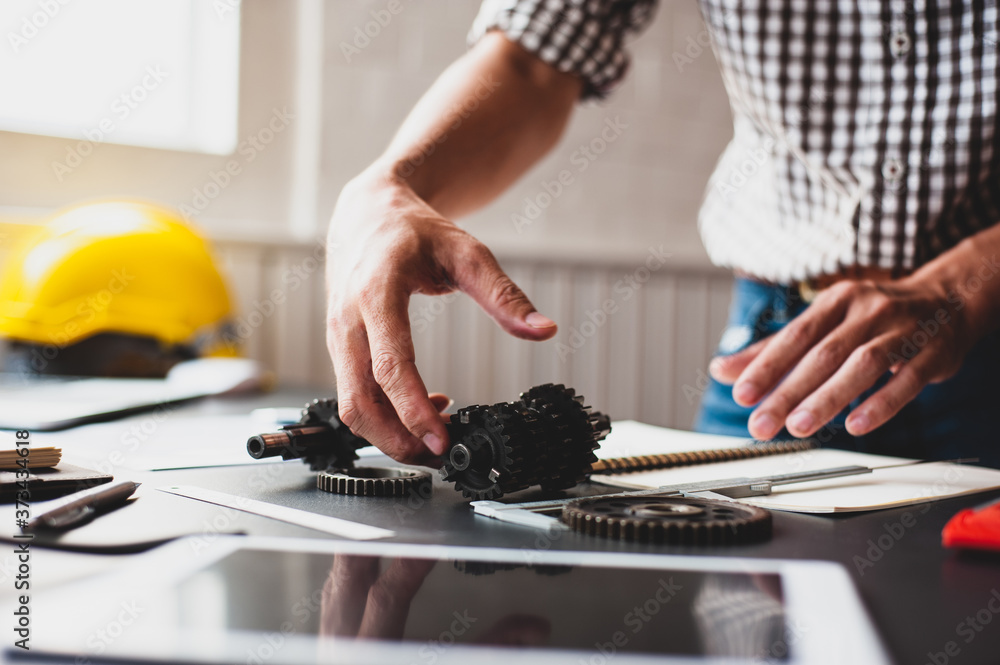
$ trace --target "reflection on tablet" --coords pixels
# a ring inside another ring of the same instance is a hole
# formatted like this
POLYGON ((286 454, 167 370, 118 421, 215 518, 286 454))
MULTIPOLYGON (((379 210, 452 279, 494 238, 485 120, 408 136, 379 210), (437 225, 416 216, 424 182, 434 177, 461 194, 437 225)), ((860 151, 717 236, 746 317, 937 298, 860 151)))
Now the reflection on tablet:
POLYGON ((619 653, 757 658, 778 661, 787 659, 785 610, 780 575, 614 568, 452 561, 240 549, 183 581, 176 590, 183 626, 196 629, 243 630, 322 637, 321 650, 335 649, 342 639, 381 640, 413 644, 415 662, 430 662, 454 644, 587 650, 595 665, 619 653))

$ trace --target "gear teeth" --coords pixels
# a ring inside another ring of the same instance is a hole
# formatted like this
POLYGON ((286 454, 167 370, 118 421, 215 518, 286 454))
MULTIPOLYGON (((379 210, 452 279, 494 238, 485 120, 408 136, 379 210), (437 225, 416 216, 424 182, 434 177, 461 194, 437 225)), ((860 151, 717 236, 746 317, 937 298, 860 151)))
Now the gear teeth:
POLYGON ((480 406, 462 409, 452 417, 452 431, 453 447, 462 444, 471 458, 457 466, 451 452, 445 459, 441 471, 442 477, 454 483, 467 499, 488 500, 498 498, 503 494, 524 489, 535 483, 533 477, 535 465, 532 458, 532 436, 530 415, 519 405, 501 403, 490 406, 480 406))
POLYGON ((760 508, 721 501, 672 497, 609 497, 601 499, 580 499, 564 506, 560 519, 574 530, 585 534, 612 539, 671 545, 727 545, 765 540, 770 537, 772 526, 771 513, 760 508))
POLYGON ((337 494, 359 496, 404 497, 416 493, 423 497, 428 496, 432 490, 431 474, 427 472, 400 468, 367 467, 359 469, 346 469, 329 472, 325 471, 317 474, 317 487, 324 491, 337 494))
POLYGON ((498 498, 508 493, 539 485, 544 489, 567 489, 586 479, 596 458, 594 451, 610 429, 609 418, 585 405, 585 398, 564 385, 551 383, 535 387, 521 394, 519 402, 462 408, 452 416, 449 430, 454 445, 464 444, 470 460, 459 460, 457 467, 450 452, 446 457, 441 472, 441 477, 454 483, 464 496, 477 500, 498 498))
POLYGON ((521 568, 524 564, 513 564, 496 562, 476 561, 463 561, 457 560, 452 563, 456 570, 462 573, 475 576, 491 575, 499 571, 507 571, 521 568))
POLYGON ((543 384, 521 394, 521 400, 528 408, 547 415, 557 414, 566 429, 562 431, 554 431, 548 439, 547 474, 541 485, 544 489, 566 489, 584 481, 589 474, 590 466, 597 459, 592 453, 610 430, 610 422, 607 417, 585 405, 585 398, 561 384, 543 384))
POLYGON ((308 403, 303 410, 299 425, 325 425, 332 429, 330 445, 324 447, 323 451, 306 456, 302 459, 315 471, 324 471, 328 469, 351 469, 358 458, 357 449, 369 445, 367 441, 357 436, 340 420, 337 401, 331 399, 317 398, 308 403))

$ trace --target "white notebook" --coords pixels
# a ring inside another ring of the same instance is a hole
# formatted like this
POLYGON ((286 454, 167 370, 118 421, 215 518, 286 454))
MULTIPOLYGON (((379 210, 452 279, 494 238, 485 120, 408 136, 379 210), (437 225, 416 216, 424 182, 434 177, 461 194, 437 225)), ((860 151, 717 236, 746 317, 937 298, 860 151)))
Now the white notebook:
MULTIPOLYGON (((947 463, 930 463, 875 471, 868 474, 808 482, 775 487, 771 495, 742 499, 738 502, 774 509, 807 513, 853 512, 891 508, 985 491, 1000 488, 1000 470, 947 463)), ((852 465, 874 467, 898 464, 907 460, 899 457, 881 456, 831 449, 819 449, 757 458, 616 475, 593 475, 592 481, 623 488, 642 489, 693 482, 745 477, 758 477, 852 465)), ((748 438, 708 435, 651 426, 633 421, 622 421, 613 423, 613 430, 597 453, 602 459, 638 455, 738 447, 751 444, 748 438)))

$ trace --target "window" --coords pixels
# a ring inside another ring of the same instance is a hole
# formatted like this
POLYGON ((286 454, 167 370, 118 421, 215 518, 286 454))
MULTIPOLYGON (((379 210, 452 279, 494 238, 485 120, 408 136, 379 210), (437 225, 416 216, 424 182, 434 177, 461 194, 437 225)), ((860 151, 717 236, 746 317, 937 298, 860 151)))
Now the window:
POLYGON ((0 17, 6 43, 0 53, 0 130, 191 152, 226 154, 234 152, 237 142, 240 0, 3 0, 0 17))

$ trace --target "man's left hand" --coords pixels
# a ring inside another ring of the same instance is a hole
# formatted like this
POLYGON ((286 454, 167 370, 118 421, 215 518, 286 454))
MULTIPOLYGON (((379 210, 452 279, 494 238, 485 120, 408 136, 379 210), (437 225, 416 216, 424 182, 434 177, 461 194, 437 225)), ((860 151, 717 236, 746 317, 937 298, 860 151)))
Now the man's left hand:
POLYGON ((845 424, 851 435, 864 435, 888 421, 928 384, 943 381, 956 373, 970 348, 995 326, 996 297, 1000 276, 979 243, 965 242, 907 278, 884 282, 844 280, 819 293, 814 303, 778 333, 732 355, 713 359, 709 369, 714 379, 732 385, 735 402, 746 407, 760 403, 749 418, 749 434, 758 439, 771 439, 785 426, 794 437, 810 437, 890 370, 893 374, 886 384, 851 412, 845 424))

